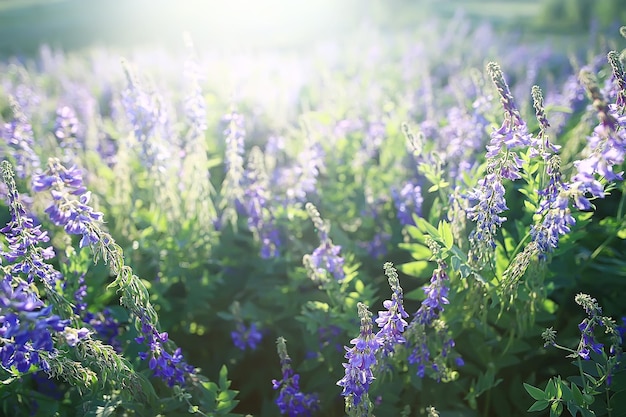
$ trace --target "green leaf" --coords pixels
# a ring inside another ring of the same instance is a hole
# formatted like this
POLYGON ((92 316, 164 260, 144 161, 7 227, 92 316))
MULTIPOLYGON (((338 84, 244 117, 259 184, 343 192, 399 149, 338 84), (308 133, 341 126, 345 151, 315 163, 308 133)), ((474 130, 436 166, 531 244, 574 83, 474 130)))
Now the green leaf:
POLYGON ((413 214, 413 218, 418 228, 425 234, 427 234, 434 238, 439 238, 439 233, 437 229, 433 226, 425 219, 416 215, 417 214, 413 214))
POLYGON ((547 384, 545 390, 546 396, 547 394, 547 398, 552 399, 556 398, 557 390, 556 384, 554 379, 550 379, 547 384))
POLYGON ((550 404, 548 400, 539 400, 541 401, 537 401, 526 411, 530 412, 537 411, 541 411, 547 408, 550 404))
POLYGON ((576 384, 571 384, 571 389, 574 401, 578 406, 582 406, 585 404, 582 393, 576 384))
POLYGON ((444 221, 440 221, 438 227, 438 231, 444 244, 447 249, 451 249, 454 243, 454 239, 452 231, 449 223, 444 221))
POLYGON ((408 225, 404 227, 407 233, 408 233, 410 237, 420 242, 424 242, 425 241, 425 237, 423 232, 417 227, 412 225, 408 225))
POLYGON ((408 300, 423 301, 425 298, 424 290, 421 287, 410 291, 404 294, 404 298, 408 300))
POLYGON ((422 277, 426 276, 425 271, 429 270, 430 266, 428 261, 412 261, 398 266, 399 270, 407 275, 415 277, 422 277))
POLYGON ((538 400, 546 400, 550 398, 544 391, 539 388, 536 387, 526 383, 523 383, 523 385, 526 390, 533 399, 538 400))
POLYGON ((551 404, 550 409, 550 417, 557 417, 561 415, 563 411, 563 403, 559 401, 556 401, 551 404))
POLYGON ((399 248, 409 251, 412 257, 417 260, 427 260, 431 258, 432 254, 431 250, 428 247, 418 243, 405 243, 403 242, 398 244, 399 248))
POLYGON ((228 373, 226 365, 222 365, 222 366, 219 373, 219 378, 218 383, 221 390, 226 390, 228 389, 230 385, 230 381, 228 381, 227 377, 227 373, 228 373))

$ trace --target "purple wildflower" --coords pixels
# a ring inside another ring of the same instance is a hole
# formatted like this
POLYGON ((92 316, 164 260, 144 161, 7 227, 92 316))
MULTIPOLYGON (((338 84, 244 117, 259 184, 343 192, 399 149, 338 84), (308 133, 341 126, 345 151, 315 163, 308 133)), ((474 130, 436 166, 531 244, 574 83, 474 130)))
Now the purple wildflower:
POLYGON ((275 401, 282 415, 286 414, 290 417, 297 417, 304 416, 309 417, 319 408, 317 394, 305 394, 300 391, 299 382, 299 374, 296 374, 291 367, 291 359, 288 355, 286 344, 286 340, 282 337, 277 337, 277 349, 280 360, 282 375, 282 380, 272 380, 272 385, 274 390, 279 390, 279 395, 275 401))
POLYGON ((40 356, 40 352, 55 352, 52 336, 54 333, 62 331, 69 325, 69 320, 62 320, 59 316, 51 314, 52 306, 45 306, 43 302, 32 289, 31 285, 11 275, 6 275, 0 282, 0 306, 3 312, 0 318, 0 338, 4 339, 0 348, 0 363, 4 369, 8 369, 15 366, 19 372, 27 372, 32 365, 38 366, 47 371, 48 365, 40 356))
POLYGON ((167 129, 167 115, 163 105, 163 99, 155 92, 147 92, 140 84, 129 66, 124 63, 124 69, 127 79, 127 87, 122 93, 122 102, 127 116, 131 124, 135 138, 140 146, 140 150, 139 154, 145 166, 149 168, 159 168, 163 161, 167 160, 167 152, 161 142, 159 135, 167 136, 164 134, 167 129))
POLYGON ((50 190, 53 199, 51 204, 45 211, 55 225, 64 227, 65 231, 70 234, 81 234, 80 247, 84 247, 98 242, 100 238, 94 225, 102 222, 103 215, 99 212, 95 212, 89 204, 91 193, 84 188, 82 181, 82 174, 80 169, 74 166, 66 169, 58 159, 50 158, 48 164, 47 170, 34 178, 32 187, 34 191, 50 190))
MULTIPOLYGON (((504 121, 500 128, 493 131, 491 135, 491 141, 487 148, 488 151, 486 155, 489 159, 495 157, 501 152, 502 148, 509 150, 520 147, 524 147, 533 144, 534 140, 528 130, 527 126, 515 104, 514 99, 506 82, 502 72, 498 64, 491 62, 487 65, 487 71, 498 91, 505 114, 504 121)), ((518 170, 521 164, 516 163, 510 167, 518 170)), ((516 173, 510 173, 511 177, 506 178, 514 179, 516 173)))
POLYGON ((268 204, 270 197, 268 187, 268 181, 263 160, 264 155, 259 148, 253 147, 249 155, 248 166, 245 175, 246 184, 245 193, 245 200, 241 203, 248 217, 248 226, 257 240, 261 243, 261 257, 264 259, 275 257, 279 255, 280 239, 279 232, 274 223, 274 217, 268 204))
POLYGON ((320 241, 320 245, 315 249, 311 255, 305 255, 305 260, 303 260, 310 268, 313 275, 311 279, 324 281, 326 276, 326 272, 330 273, 338 281, 345 279, 345 273, 343 269, 344 263, 344 258, 340 256, 341 246, 334 245, 329 236, 328 228, 328 224, 323 221, 320 214, 317 209, 312 203, 308 202, 305 207, 317 230, 320 241))
POLYGON ((394 352, 395 345, 405 343, 406 341, 402 334, 408 325, 405 319, 410 315, 404 310, 403 303, 403 293, 399 281, 397 272, 391 263, 388 262, 384 264, 385 273, 388 278, 389 284, 392 290, 392 296, 391 300, 384 300, 383 305, 387 310, 378 312, 379 317, 375 321, 381 329, 376 335, 381 344, 383 353, 386 357, 394 352))
POLYGON ((420 186, 410 183, 405 184, 399 192, 396 189, 392 190, 392 196, 397 212, 397 217, 402 225, 415 225, 413 218, 413 214, 421 217, 421 211, 423 200, 420 186))
POLYGON ((81 274, 77 280, 78 287, 74 294, 74 313, 80 317, 84 323, 89 324, 94 330, 96 335, 107 344, 113 347, 117 352, 121 352, 122 348, 120 343, 117 338, 120 333, 120 324, 108 308, 104 308, 101 312, 92 312, 87 310, 87 304, 83 301, 87 294, 84 274, 81 274))
POLYGON ((148 366, 153 372, 154 376, 161 378, 170 387, 177 385, 185 385, 186 381, 185 377, 195 373, 195 368, 185 362, 180 348, 176 348, 173 352, 168 351, 166 344, 169 339, 168 332, 158 332, 154 325, 150 323, 146 320, 142 318, 141 331, 141 335, 135 339, 138 343, 144 343, 148 345, 149 351, 143 352, 139 352, 139 357, 143 360, 148 360, 148 366))
POLYGON ((26 214, 25 210, 19 199, 19 195, 16 188, 11 167, 9 162, 2 161, 2 173, 3 179, 8 189, 9 209, 11 216, 11 220, 0 232, 5 235, 8 245, 8 251, 1 252, 3 258, 7 261, 13 263, 12 269, 13 273, 22 273, 27 274, 29 283, 33 282, 36 276, 47 284, 53 285, 60 277, 60 273, 51 266, 43 261, 51 259, 55 256, 54 249, 50 246, 45 249, 37 246, 50 240, 47 231, 41 231, 41 225, 35 226, 32 218, 26 214))
POLYGON ((224 165, 225 171, 225 177, 221 187, 221 193, 223 198, 222 205, 224 221, 230 221, 233 225, 236 220, 236 213, 244 211, 243 204, 245 199, 243 185, 245 179, 244 162, 244 140, 246 133, 244 126, 244 120, 242 116, 233 109, 229 114, 225 115, 222 120, 228 125, 223 133, 226 139, 226 145, 224 165))
POLYGON ((478 181, 478 186, 468 194, 468 200, 477 202, 474 206, 467 209, 467 217, 471 220, 476 222, 476 229, 470 234, 470 239, 480 242, 493 249, 495 248, 495 235, 497 230, 507 218, 499 215, 508 209, 505 198, 505 189, 499 176, 493 172, 478 181))
POLYGON ((546 173, 548 177, 548 183, 544 189, 537 191, 541 198, 537 214, 544 215, 540 223, 531 226, 530 234, 538 249, 541 257, 557 248, 561 236, 570 232, 572 226, 575 222, 569 207, 568 185, 564 183, 561 178, 560 165, 560 159, 558 155, 553 155, 547 162, 546 173))
POLYGON ((504 120, 500 128, 492 131, 490 143, 487 147, 487 167, 488 173, 468 195, 468 199, 475 204, 467 210, 467 217, 477 223, 475 228, 470 235, 472 261, 478 261, 482 265, 491 259, 491 254, 496 247, 495 238, 498 229, 507 218, 499 215, 508 209, 505 198, 505 189, 502 183, 504 179, 515 180, 522 178, 519 172, 522 166, 522 160, 514 150, 522 147, 531 146, 530 156, 535 156, 539 154, 540 145, 537 138, 533 138, 519 112, 500 68, 496 63, 491 62, 487 66, 487 70, 500 96, 501 103, 504 109, 504 120))
POLYGON ((371 314, 365 304, 359 302, 357 306, 360 320, 360 332, 358 337, 351 340, 350 343, 354 345, 352 348, 345 347, 346 351, 345 357, 349 361, 343 364, 345 371, 345 376, 336 383, 343 388, 342 394, 346 399, 346 407, 349 411, 355 408, 359 411, 363 411, 363 415, 367 415, 371 405, 368 396, 369 387, 375 378, 373 374, 373 368, 377 364, 376 353, 381 346, 381 342, 372 332, 372 323, 371 314))
POLYGON ((56 137, 60 147, 64 149, 64 155, 63 160, 66 162, 72 162, 75 158, 76 152, 79 148, 79 144, 77 140, 78 128, 79 128, 78 121, 76 114, 72 108, 67 106, 63 106, 57 109, 55 123, 53 130, 54 136, 56 137))
POLYGON ((236 330, 231 332, 231 337, 234 344, 239 350, 245 351, 248 347, 252 350, 256 350, 258 346, 262 339, 262 333, 258 329, 255 323, 251 323, 247 329, 244 323, 240 321, 237 323, 236 330))
POLYGON ((608 181, 622 180, 622 172, 613 172, 613 167, 622 165, 626 155, 626 116, 620 115, 616 112, 615 106, 608 105, 604 100, 602 95, 592 74, 585 71, 581 71, 580 77, 587 90, 600 119, 600 123, 596 126, 588 139, 588 143, 584 152, 588 155, 585 159, 574 162, 577 172, 572 178, 569 185, 569 191, 577 208, 584 210, 588 210, 592 208, 589 198, 604 198, 605 194, 604 187, 595 176, 596 174, 602 176, 608 181))
POLYGON ((0 232, 7 238, 9 252, 1 252, 5 264, 5 273, 0 283, 0 337, 2 341, 0 348, 0 363, 6 370, 15 366, 19 372, 27 372, 32 365, 39 366, 44 370, 48 370, 48 365, 40 356, 40 352, 55 352, 52 335, 65 329, 71 323, 51 313, 52 305, 46 306, 33 286, 34 278, 38 277, 47 289, 53 287, 61 275, 50 265, 43 261, 54 257, 54 251, 38 247, 42 243, 46 243, 49 239, 46 232, 41 232, 40 226, 33 226, 33 221, 26 213, 20 202, 11 167, 9 161, 2 161, 2 177, 8 189, 10 221, 0 232), (27 274, 27 280, 21 279, 20 274, 27 274))
POLYGON ((444 305, 449 304, 448 296, 449 290, 449 278, 446 272, 447 266, 443 260, 438 260, 438 267, 434 270, 429 284, 423 287, 426 297, 422 302, 420 307, 416 313, 415 318, 417 322, 424 325, 428 325, 432 324, 433 320, 439 317, 440 313, 444 310, 444 305))
POLYGON ((324 160, 324 151, 320 143, 315 141, 309 140, 306 148, 298 154, 295 166, 274 170, 274 174, 272 177, 272 186, 277 190, 286 190, 285 203, 304 202, 307 200, 308 196, 317 192, 316 184, 318 176, 325 169, 324 160))
POLYGON ((11 156, 15 159, 16 173, 17 177, 23 179, 30 175, 38 169, 40 165, 39 158, 34 150, 34 140, 32 127, 26 115, 22 112, 21 108, 15 99, 10 96, 10 103, 13 110, 14 116, 12 121, 3 125, 5 126, 0 126, 0 137, 5 140, 9 147, 11 156))
POLYGON ((571 356, 578 356, 585 360, 589 360, 591 352, 599 354, 603 353, 604 345, 597 340, 594 333, 597 326, 605 327, 605 333, 610 335, 611 346, 609 350, 610 356, 614 360, 621 352, 621 347, 623 340, 619 329, 611 318, 602 316, 602 308, 598 305, 597 300, 586 294, 580 293, 575 296, 576 303, 583 307, 587 315, 578 326, 581 333, 581 339, 574 355, 571 356))
POLYGON ((560 146, 551 143, 547 134, 547 131, 550 126, 545 113, 543 95, 541 90, 536 84, 532 88, 531 92, 533 99, 533 105, 535 109, 535 114, 540 127, 540 132, 537 141, 539 147, 539 151, 544 160, 547 160, 560 149, 560 146))

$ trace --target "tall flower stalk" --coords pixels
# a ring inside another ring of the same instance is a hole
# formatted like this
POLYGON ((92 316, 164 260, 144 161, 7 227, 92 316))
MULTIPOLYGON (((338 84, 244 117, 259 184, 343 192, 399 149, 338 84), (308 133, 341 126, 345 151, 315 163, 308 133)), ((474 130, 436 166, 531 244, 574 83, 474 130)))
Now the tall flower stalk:
POLYGON ((46 211, 53 223, 64 228, 67 233, 83 235, 78 245, 90 247, 96 261, 101 258, 108 262, 116 279, 110 286, 117 287, 121 295, 120 302, 135 316, 135 325, 140 335, 135 341, 147 344, 149 350, 140 354, 141 359, 148 360, 149 368, 153 371, 155 376, 162 378, 169 386, 184 385, 195 375, 195 369, 184 361, 179 348, 172 349, 168 334, 159 330, 157 314, 149 300, 148 293, 144 285, 124 263, 122 249, 115 243, 110 235, 102 229, 102 214, 94 211, 88 204, 90 196, 83 185, 80 169, 74 167, 67 169, 57 159, 50 159, 47 170, 33 181, 33 188, 37 191, 49 190, 53 200, 46 211))
POLYGON ((404 310, 403 301, 403 292, 399 282, 398 274, 392 263, 386 262, 383 267, 392 291, 392 295, 391 300, 385 300, 382 305, 388 310, 378 312, 378 318, 375 320, 380 329, 376 335, 380 342, 382 347, 382 351, 385 356, 389 356, 393 354, 396 345, 405 343, 406 339, 403 337, 403 333, 408 325, 405 319, 410 315, 404 310))
POLYGON ((360 329, 359 336, 349 342, 354 345, 352 348, 345 347, 346 351, 345 357, 348 361, 343 364, 345 371, 345 376, 336 383, 343 388, 341 395, 345 397, 346 409, 347 413, 352 417, 366 417, 371 416, 373 405, 370 400, 368 395, 369 387, 375 378, 373 372, 377 363, 376 353, 381 346, 380 340, 373 334, 372 315, 367 306, 362 303, 358 303, 357 306, 358 315, 360 319, 360 329))
POLYGON ((508 209, 505 198, 504 180, 516 180, 521 178, 519 171, 522 166, 522 160, 514 150, 535 144, 536 140, 533 139, 515 104, 513 97, 498 64, 492 62, 487 65, 487 71, 493 82, 500 96, 500 100, 504 110, 504 119, 500 128, 492 130, 490 142, 487 146, 487 173, 484 178, 480 179, 476 187, 468 193, 468 199, 475 204, 467 209, 467 217, 476 223, 476 227, 469 236, 471 244, 470 259, 479 269, 493 262, 493 255, 496 245, 496 235, 499 228, 507 219, 500 215, 508 209))
POLYGON ((295 373, 291 366, 291 359, 288 354, 286 344, 286 340, 282 337, 278 337, 276 342, 278 355, 280 359, 282 378, 279 380, 272 380, 273 389, 280 392, 275 402, 279 409, 281 414, 291 417, 311 417, 313 413, 319 409, 319 402, 316 394, 305 394, 301 392, 299 384, 300 378, 299 374, 295 373))
POLYGON ((329 224, 322 219, 320 214, 316 207, 308 201, 305 206, 306 210, 314 225, 320 241, 320 245, 314 250, 312 254, 304 256, 303 262, 309 273, 311 279, 315 281, 323 283, 328 280, 328 273, 337 281, 341 281, 345 278, 344 265, 344 259, 340 254, 341 250, 341 246, 334 244, 329 235, 329 224))

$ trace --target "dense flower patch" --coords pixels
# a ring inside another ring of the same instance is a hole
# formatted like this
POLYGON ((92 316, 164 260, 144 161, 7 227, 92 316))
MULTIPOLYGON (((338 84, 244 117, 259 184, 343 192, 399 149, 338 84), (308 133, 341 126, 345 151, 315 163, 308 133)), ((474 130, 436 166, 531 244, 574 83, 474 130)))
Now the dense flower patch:
POLYGON ((515 44, 486 27, 474 28, 461 19, 406 34, 358 37, 345 45, 323 45, 304 56, 200 53, 187 38, 185 56, 143 51, 120 58, 99 49, 81 57, 44 49, 36 61, 0 64, 0 150, 2 158, 2 203, 0 307, 0 402, 4 415, 106 415, 307 416, 512 415, 549 409, 551 414, 620 415, 626 410, 626 374, 623 360, 626 218, 623 173, 626 150, 626 88, 624 39, 614 38, 615 50, 574 50, 568 63, 560 52, 515 44), (493 46, 488 52, 466 47, 468 43, 493 46))

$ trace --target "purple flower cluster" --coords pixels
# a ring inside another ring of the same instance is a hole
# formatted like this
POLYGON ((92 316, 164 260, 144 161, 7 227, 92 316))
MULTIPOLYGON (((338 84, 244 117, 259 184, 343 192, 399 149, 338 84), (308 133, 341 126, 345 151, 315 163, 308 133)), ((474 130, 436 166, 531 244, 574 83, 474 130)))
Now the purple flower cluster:
MULTIPOLYGON (((529 132, 526 124, 523 120, 501 70, 498 64, 491 62, 487 65, 487 70, 500 96, 501 103, 505 112, 504 120, 500 128, 493 131, 491 135, 491 139, 490 143, 487 147, 487 158, 493 158, 499 155, 503 149, 509 150, 534 144, 536 141, 529 132)), ((513 163, 507 167, 508 175, 503 175, 505 178, 516 179, 518 174, 516 170, 520 168, 521 162, 514 158, 513 163)))
POLYGON ((47 243, 50 239, 47 232, 41 230, 41 225, 35 226, 32 218, 26 214, 24 207, 20 202, 10 165, 7 161, 2 161, 2 173, 4 181, 8 188, 9 210, 12 218, 7 225, 0 230, 5 235, 8 245, 8 251, 2 251, 1 254, 5 261, 13 263, 11 270, 13 274, 23 273, 27 275, 29 284, 34 281, 35 277, 52 286, 60 277, 60 273, 44 261, 55 257, 54 249, 50 246, 43 248, 37 246, 43 243, 47 243))
POLYGON ((576 206, 582 210, 590 210, 592 206, 588 198, 605 198, 604 185, 596 178, 596 174, 610 181, 622 180, 622 172, 613 172, 613 167, 619 167, 623 164, 626 154, 626 116, 617 113, 615 105, 610 105, 605 102, 592 74, 581 70, 580 78, 588 91, 601 122, 594 129, 592 134, 588 139, 587 147, 583 152, 587 157, 574 163, 577 171, 570 181, 569 190, 576 206))
POLYGON ((76 152, 79 148, 79 144, 77 138, 79 127, 79 123, 75 112, 71 107, 63 106, 57 109, 55 123, 53 130, 54 136, 56 137, 60 147, 64 149, 65 154, 63 160, 68 163, 74 160, 76 152))
POLYGON ((387 310, 378 312, 378 317, 375 321, 381 329, 375 336, 380 342, 384 356, 388 356, 393 353, 397 344, 404 344, 406 341, 402 334, 408 325, 405 319, 410 315, 404 310, 403 303, 403 292, 400 285, 397 272, 391 263, 388 262, 384 264, 385 275, 387 275, 389 284, 392 290, 392 295, 391 300, 384 300, 383 305, 387 310))
POLYGON ((422 301, 421 305, 415 314, 415 320, 419 323, 426 326, 431 325, 434 320, 439 317, 440 313, 444 310, 444 305, 449 304, 448 296, 449 290, 449 278, 446 272, 447 266, 443 260, 438 260, 438 267, 434 270, 429 284, 423 287, 427 299, 422 301))
POLYGON ((57 315, 51 315, 52 306, 46 306, 33 290, 31 285, 11 275, 6 275, 0 282, 0 306, 2 313, 0 321, 0 362, 3 368, 7 370, 15 366, 19 372, 27 372, 31 366, 38 366, 45 370, 49 369, 47 362, 40 356, 40 352, 55 352, 52 336, 54 333, 63 331, 69 324, 69 320, 63 320, 57 315))
POLYGON ((381 346, 381 342, 373 333, 372 316, 366 305, 362 303, 358 303, 357 307, 360 320, 360 332, 358 337, 351 340, 350 343, 354 345, 352 348, 345 347, 347 352, 344 357, 349 361, 343 364, 345 371, 345 376, 336 383, 343 388, 342 394, 346 399, 348 409, 357 408, 367 411, 370 406, 368 396, 369 387, 375 378, 373 374, 373 369, 377 362, 376 353, 381 346))
MULTIPOLYGON (((448 360, 452 358, 450 354, 455 343, 449 333, 446 323, 440 317, 445 305, 449 303, 448 297, 449 291, 449 278, 446 272, 447 265, 441 257, 441 249, 437 243, 429 238, 428 244, 438 265, 433 272, 430 283, 423 288, 426 296, 414 316, 405 333, 406 343, 411 352, 408 358, 409 364, 417 364, 417 375, 422 379, 426 374, 427 369, 431 370, 438 380, 447 378, 448 360), (432 353, 436 348, 441 352, 433 357, 432 353)), ((464 365, 462 358, 457 355, 454 359, 457 366, 464 365)))
POLYGON ((541 198, 540 205, 536 213, 543 215, 542 223, 531 226, 530 234, 533 240, 536 244, 541 254, 550 252, 558 247, 560 236, 569 233, 575 220, 571 214, 569 206, 569 199, 567 191, 568 187, 561 179, 560 164, 560 159, 558 155, 552 155, 547 163, 546 172, 548 179, 548 183, 544 189, 537 191, 541 198))
POLYGON ((225 219, 234 223, 236 218, 236 212, 244 212, 244 195, 243 184, 245 180, 244 161, 244 141, 246 133, 244 125, 244 118, 234 110, 223 117, 223 121, 227 126, 223 132, 226 142, 225 158, 224 162, 225 172, 225 177, 221 187, 221 193, 224 199, 222 203, 225 219))
POLYGON ((274 170, 274 174, 272 177, 272 187, 277 190, 286 190, 285 201, 286 204, 295 203, 301 203, 306 201, 309 195, 318 192, 316 187, 318 175, 325 169, 324 163, 325 153, 320 143, 312 140, 308 142, 307 146, 297 157, 297 161, 294 166, 286 167, 274 170))
POLYGON ((139 83, 134 74, 128 65, 124 65, 124 69, 127 77, 127 87, 122 93, 122 103, 127 116, 131 124, 135 137, 139 144, 140 148, 140 156, 145 166, 149 168, 160 167, 162 162, 166 160, 167 154, 157 137, 160 134, 167 130, 167 115, 163 106, 162 99, 157 93, 145 91, 139 83))
MULTIPOLYGON (((412 322, 409 327, 413 340, 411 340, 412 349, 410 354, 407 359, 409 364, 417 364, 417 370, 416 375, 421 378, 425 378, 427 369, 431 369, 439 382, 442 378, 443 372, 446 366, 445 360, 449 357, 451 352, 455 345, 454 340, 449 336, 447 327, 441 323, 433 327, 434 333, 426 333, 424 326, 418 326, 416 322, 412 322), (440 353, 434 357, 431 353, 435 346, 440 349, 440 353)), ((463 366, 464 362, 462 358, 458 356, 454 358, 455 366, 463 366)))
POLYGON ((397 212, 397 217, 402 225, 415 225, 412 215, 414 214, 421 217, 421 211, 423 200, 421 192, 421 187, 409 182, 404 185, 400 191, 393 189, 392 192, 392 196, 397 212))
POLYGON ((10 98, 14 114, 14 119, 10 122, 0 126, 0 136, 6 143, 9 147, 11 156, 15 159, 16 173, 17 177, 22 179, 30 175, 38 169, 40 165, 40 160, 34 150, 34 142, 32 126, 16 101, 12 98, 10 98))
POLYGON ((149 351, 139 353, 140 360, 148 360, 148 366, 153 372, 155 376, 161 378, 170 387, 177 385, 186 385, 186 376, 195 374, 195 368, 184 361, 180 348, 176 348, 174 352, 170 354, 165 345, 169 339, 168 332, 158 332, 154 325, 153 325, 146 320, 142 320, 141 329, 141 335, 135 339, 138 343, 144 343, 148 345, 149 351))
POLYGON ((268 181, 263 161, 264 156, 262 152, 259 148, 255 147, 251 150, 245 177, 246 183, 245 194, 245 198, 242 205, 248 217, 247 223, 249 228, 261 244, 261 258, 266 259, 278 256, 281 242, 279 232, 274 222, 274 218, 268 204, 270 197, 268 187, 268 181))
POLYGON ((333 244, 328 231, 329 226, 323 221, 320 214, 315 206, 309 202, 305 207, 317 230, 320 241, 320 245, 315 249, 311 255, 305 255, 307 261, 315 274, 315 279, 323 281, 327 271, 338 281, 345 279, 345 273, 343 269, 344 263, 344 258, 340 256, 341 246, 333 244))
POLYGON ((517 148, 531 146, 530 156, 535 156, 539 154, 538 139, 533 137, 529 132, 526 124, 522 118, 500 68, 496 63, 491 62, 487 66, 487 70, 500 96, 501 103, 504 109, 504 120, 500 128, 493 130, 486 154, 488 174, 478 182, 478 186, 468 193, 467 199, 475 204, 467 210, 467 217, 476 223, 476 228, 470 233, 470 241, 472 245, 472 258, 483 263, 490 258, 489 253, 495 249, 495 236, 498 229, 507 218, 499 215, 508 209, 505 198, 504 179, 515 180, 522 178, 519 171, 522 165, 522 159, 513 151, 517 148))
POLYGON ((99 212, 95 212, 88 204, 90 200, 91 193, 87 191, 83 185, 81 170, 75 166, 66 169, 58 159, 50 158, 46 171, 33 179, 32 189, 37 192, 49 190, 52 196, 52 202, 45 211, 54 225, 63 227, 68 234, 81 234, 80 247, 84 247, 98 242, 100 238, 94 225, 102 222, 103 215, 99 212))
POLYGON ((262 333, 258 329, 256 323, 251 323, 248 328, 242 321, 238 321, 235 330, 231 332, 231 337, 234 345, 240 350, 245 351, 248 347, 252 350, 256 350, 263 337, 262 333))
POLYGON ((502 178, 495 173, 490 173, 478 181, 478 186, 469 192, 467 196, 470 201, 476 202, 476 204, 466 210, 467 216, 470 220, 476 222, 476 227, 470 235, 470 239, 475 242, 481 242, 485 246, 495 250, 495 236, 498 228, 506 221, 506 217, 500 216, 500 214, 508 209, 505 198, 505 189, 502 183, 502 178))
POLYGON ((74 313, 79 316, 82 320, 93 328, 98 337, 106 343, 114 348, 117 352, 121 352, 121 344, 117 338, 120 333, 120 324, 113 316, 109 308, 105 308, 100 312, 92 312, 87 310, 87 304, 83 301, 87 294, 87 287, 85 283, 85 278, 83 273, 77 279, 78 288, 74 293, 74 313))
POLYGON ((288 355, 285 338, 279 337, 277 340, 277 349, 280 360, 282 375, 282 380, 272 380, 272 385, 274 390, 279 390, 279 394, 276 400, 276 403, 282 415, 286 414, 290 417, 299 417, 304 416, 309 417, 319 408, 317 394, 305 394, 300 391, 299 382, 299 374, 295 373, 291 367, 291 359, 288 355))
POLYGON ((604 344, 599 342, 596 338, 594 333, 596 328, 600 326, 604 327, 607 334, 611 334, 611 347, 610 352, 613 356, 617 354, 621 347, 623 341, 620 333, 614 321, 608 317, 602 317, 602 309, 596 300, 587 294, 580 293, 574 297, 574 301, 584 309, 588 316, 582 320, 578 326, 578 330, 580 330, 580 341, 576 350, 576 356, 579 356, 585 360, 589 360, 591 352, 601 354, 604 349, 604 344))
POLYGON ((20 202, 10 163, 5 160, 2 164, 2 176, 8 190, 10 221, 0 232, 5 236, 8 244, 8 251, 1 252, 6 271, 0 283, 0 344, 0 362, 6 370, 15 365, 19 372, 27 372, 32 365, 39 366, 46 371, 50 366, 39 356, 43 352, 54 352, 53 334, 62 333, 69 345, 73 346, 81 339, 88 336, 89 332, 85 329, 76 330, 69 327, 70 321, 51 314, 52 306, 44 303, 34 285, 35 278, 42 282, 47 291, 53 291, 60 277, 60 273, 44 261, 55 256, 51 247, 44 249, 38 246, 49 241, 47 233, 40 230, 40 226, 33 226, 33 220, 26 213, 20 202), (19 274, 27 275, 27 279, 23 280, 19 274))

